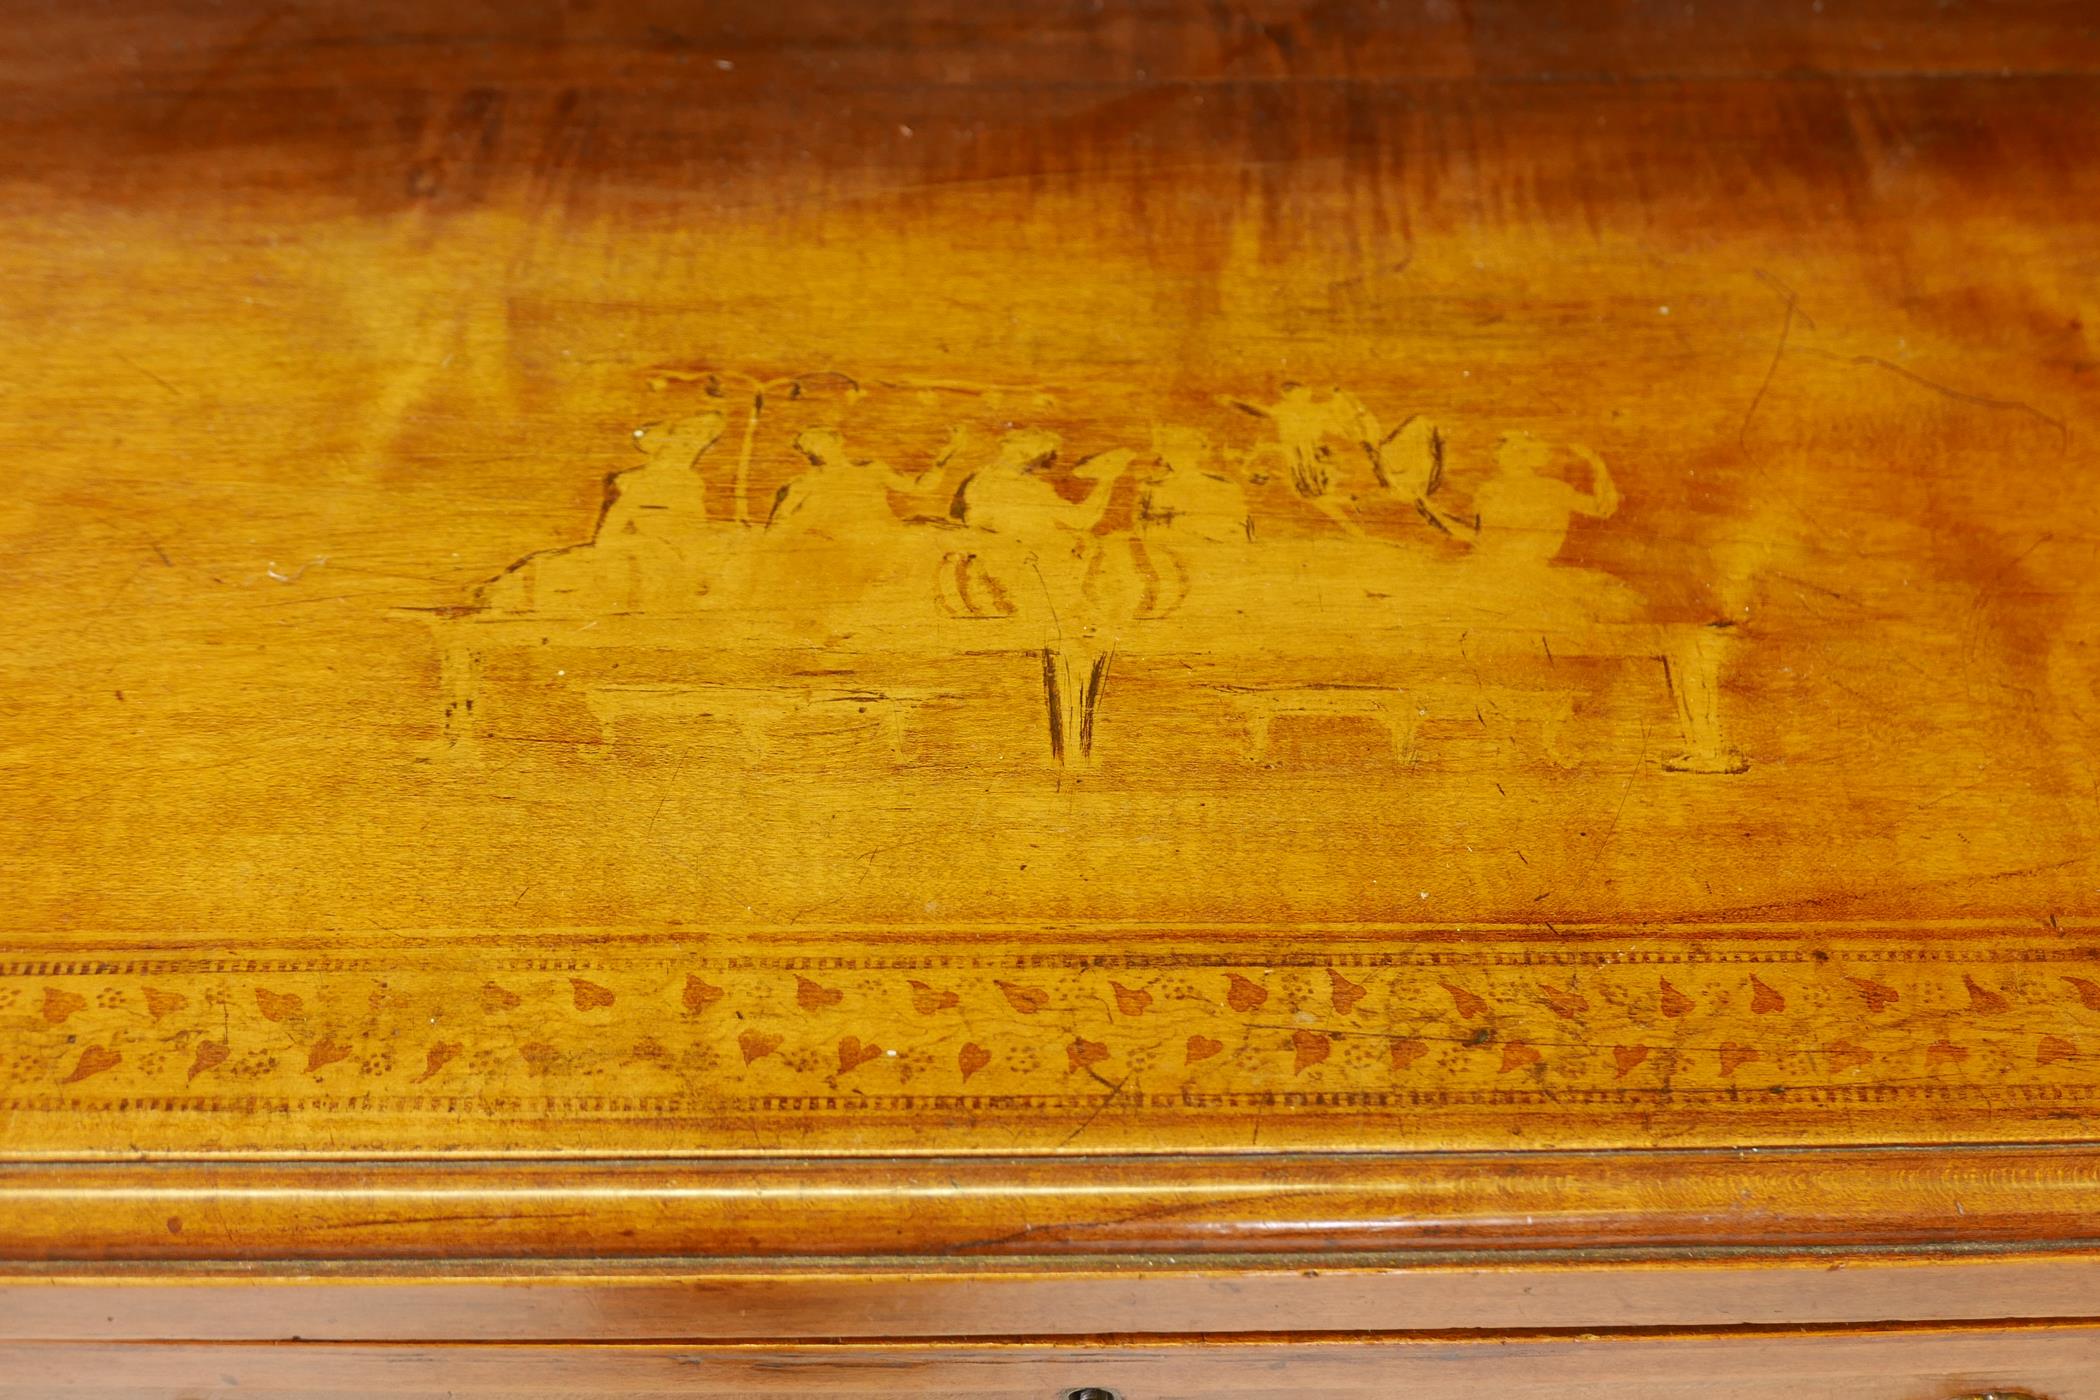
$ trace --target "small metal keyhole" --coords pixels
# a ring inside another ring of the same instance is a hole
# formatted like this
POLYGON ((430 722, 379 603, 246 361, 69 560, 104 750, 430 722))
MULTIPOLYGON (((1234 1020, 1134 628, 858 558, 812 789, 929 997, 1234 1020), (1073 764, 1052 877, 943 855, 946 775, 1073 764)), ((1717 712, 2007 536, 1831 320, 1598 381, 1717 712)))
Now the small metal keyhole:
POLYGON ((1064 1392, 1060 1400, 1123 1400, 1118 1392, 1108 1388, 1091 1386, 1071 1389, 1064 1392))

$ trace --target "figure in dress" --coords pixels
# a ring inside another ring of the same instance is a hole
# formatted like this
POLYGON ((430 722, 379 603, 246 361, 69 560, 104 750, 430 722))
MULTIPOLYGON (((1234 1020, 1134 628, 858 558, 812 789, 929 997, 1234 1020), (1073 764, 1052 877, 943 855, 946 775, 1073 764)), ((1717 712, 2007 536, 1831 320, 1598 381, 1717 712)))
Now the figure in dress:
POLYGON ((945 457, 914 475, 853 453, 840 430, 826 425, 801 431, 792 444, 807 465, 777 490, 754 547, 743 617, 776 638, 827 643, 884 632, 899 640, 911 634, 914 608, 923 605, 923 579, 939 558, 941 546, 924 527, 901 518, 892 497, 930 502, 945 473, 945 457))
POLYGON ((1198 430, 1164 426, 1154 433, 1154 449, 1159 466, 1141 490, 1138 505, 1139 533, 1171 541, 1243 544, 1253 539, 1254 527, 1242 485, 1213 464, 1209 440, 1198 430))
POLYGON ((1477 529, 1477 518, 1471 521, 1452 516, 1432 500, 1444 480, 1445 441, 1439 428, 1427 418, 1416 414, 1368 446, 1374 478, 1389 496, 1412 507, 1427 525, 1450 535, 1477 529))
POLYGON ((1516 432, 1505 435, 1495 447, 1495 474, 1474 493, 1475 518, 1467 530, 1480 556, 1502 567, 1541 570, 1554 561, 1564 544, 1574 515, 1607 519, 1618 509, 1619 497, 1603 459, 1587 448, 1571 444, 1568 450, 1591 469, 1590 490, 1583 491, 1547 472, 1554 449, 1529 433, 1516 432))
POLYGON ((1224 395, 1218 402, 1273 423, 1277 438, 1263 447, 1284 459, 1294 490, 1314 508, 1351 535, 1362 535, 1362 527, 1347 514, 1334 492, 1339 461, 1358 452, 1369 452, 1379 436, 1376 421, 1353 394, 1332 388, 1322 397, 1301 383, 1285 383, 1277 400, 1263 405, 1224 395), (1344 458, 1336 457, 1336 444, 1343 446, 1344 458))
POLYGON ((913 497, 937 490, 946 463, 938 461, 914 476, 877 461, 852 459, 842 434, 835 428, 819 427, 803 431, 792 444, 809 466, 778 489, 765 524, 768 530, 788 534, 807 532, 842 540, 886 518, 895 518, 889 502, 890 492, 913 497))
POLYGON ((632 438, 645 463, 612 476, 591 540, 529 555, 482 588, 480 602, 489 612, 600 617, 621 614, 678 612, 690 608, 709 590, 726 543, 709 522, 706 484, 696 466, 722 436, 726 420, 721 413, 712 411, 637 428, 632 438))

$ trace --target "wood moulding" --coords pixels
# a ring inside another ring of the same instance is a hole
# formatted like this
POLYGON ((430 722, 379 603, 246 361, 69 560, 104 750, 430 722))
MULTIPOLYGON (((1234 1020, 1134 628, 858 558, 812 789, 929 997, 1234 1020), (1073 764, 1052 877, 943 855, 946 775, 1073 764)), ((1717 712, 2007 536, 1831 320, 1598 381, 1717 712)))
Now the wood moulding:
POLYGON ((955 1260, 1033 1258, 1192 1260, 1221 1256, 1294 1256, 1331 1264, 1432 1254, 1576 1251, 1633 1257, 1686 1252, 2060 1248, 2088 1241, 2100 1216, 2100 1150, 2083 1145, 1582 1152, 971 1157, 343 1160, 184 1160, 18 1163, 0 1166, 0 1240, 11 1260, 430 1260, 602 1258, 955 1260))

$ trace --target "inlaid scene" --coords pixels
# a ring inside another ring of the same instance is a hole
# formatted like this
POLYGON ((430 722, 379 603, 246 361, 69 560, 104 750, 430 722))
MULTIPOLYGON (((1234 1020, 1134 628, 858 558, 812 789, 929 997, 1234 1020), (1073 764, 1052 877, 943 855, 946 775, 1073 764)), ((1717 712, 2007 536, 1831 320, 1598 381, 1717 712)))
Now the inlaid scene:
POLYGON ((1495 441, 1467 501, 1445 491, 1447 439, 1434 420, 1412 413, 1389 427, 1351 391, 1284 384, 1269 403, 1221 394, 1202 425, 1153 423, 1146 442, 1073 455, 1048 427, 987 427, 1033 414, 1069 422, 1074 411, 1049 390, 947 385, 876 387, 933 420, 944 406, 957 416, 938 452, 909 470, 858 453, 835 422, 787 430, 803 465, 753 506, 752 455, 771 389, 777 417, 807 421, 811 402, 857 418, 870 391, 842 374, 744 386, 717 372, 654 376, 652 388, 698 379, 694 411, 635 429, 639 464, 611 475, 590 539, 525 556, 433 622, 443 650, 447 748, 475 753, 504 730, 481 677, 487 656, 521 651, 549 657, 614 743, 624 722, 659 719, 658 736, 717 740, 749 757, 818 761, 859 728, 881 736, 891 763, 908 764, 918 748, 1006 767, 1011 725, 968 723, 972 696, 985 709, 1040 666, 1039 749, 1047 766, 1091 768, 1113 680, 1144 698, 1118 729, 1136 748, 1167 737, 1190 758, 1228 758, 1215 741, 1238 728, 1240 758, 1267 767, 1282 728, 1335 730, 1334 762, 1361 763, 1369 746, 1401 766, 1419 762, 1425 728, 1462 748, 1507 745, 1566 768, 1607 752, 1621 670, 1669 698, 1670 730, 1648 755, 1669 772, 1728 774, 1748 765, 1722 735, 1717 681, 1736 616, 1662 622, 1624 581, 1559 559, 1575 520, 1609 520, 1619 503, 1608 465, 1592 450, 1511 431, 1495 441), (1598 739, 1583 753, 1574 714, 1586 702, 1598 739))

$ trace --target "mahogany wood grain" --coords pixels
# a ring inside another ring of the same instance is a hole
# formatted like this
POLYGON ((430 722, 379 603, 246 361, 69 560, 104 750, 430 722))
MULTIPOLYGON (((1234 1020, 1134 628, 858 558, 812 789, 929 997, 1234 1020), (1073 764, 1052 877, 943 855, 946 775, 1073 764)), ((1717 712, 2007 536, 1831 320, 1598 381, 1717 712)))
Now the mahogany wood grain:
POLYGON ((1555 1393, 1931 1395, 1966 1386, 2090 1395, 2100 1187, 2100 346, 2100 23, 2082 3, 1706 5, 1493 0, 985 5, 960 0, 228 5, 24 3, 0 27, 0 871, 0 1386, 34 1394, 278 1390, 1052 1393, 1069 1382, 1162 1393, 1555 1393))

